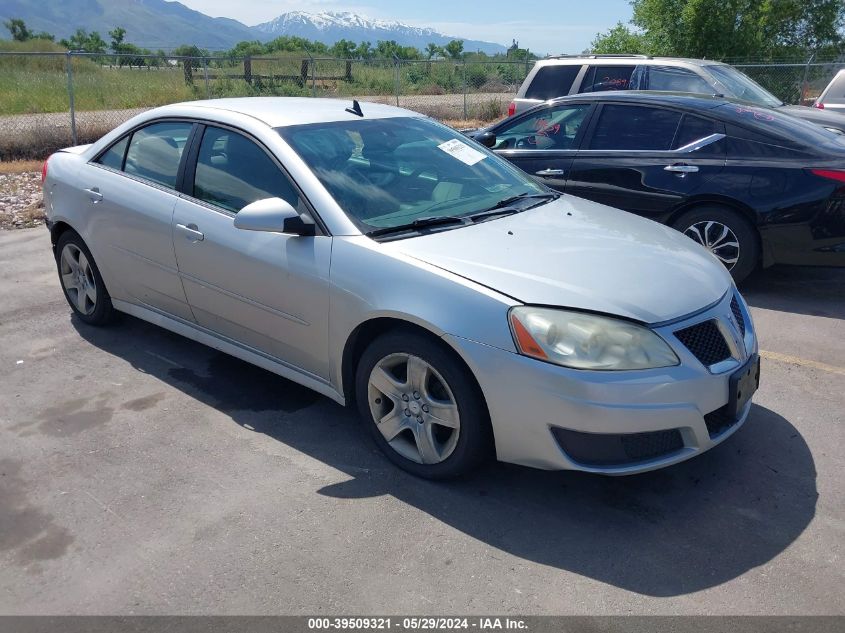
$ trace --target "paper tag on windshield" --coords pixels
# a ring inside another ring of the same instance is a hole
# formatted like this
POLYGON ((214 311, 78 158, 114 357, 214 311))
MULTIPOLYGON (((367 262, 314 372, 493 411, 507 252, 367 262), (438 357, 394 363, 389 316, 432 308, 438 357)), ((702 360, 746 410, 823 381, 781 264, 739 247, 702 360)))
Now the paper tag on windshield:
POLYGON ((485 154, 476 150, 456 138, 438 145, 438 148, 455 158, 468 165, 473 165, 486 158, 485 154))

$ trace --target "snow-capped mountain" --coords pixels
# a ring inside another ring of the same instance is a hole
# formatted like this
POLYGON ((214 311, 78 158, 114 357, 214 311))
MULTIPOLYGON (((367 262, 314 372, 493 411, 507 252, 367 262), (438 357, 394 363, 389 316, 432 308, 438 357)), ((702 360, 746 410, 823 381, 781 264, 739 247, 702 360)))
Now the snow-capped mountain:
POLYGON ((300 11, 292 11, 281 15, 273 20, 251 27, 260 39, 267 40, 284 35, 302 37, 323 42, 330 45, 342 39, 350 40, 354 42, 369 41, 374 44, 379 40, 393 40, 403 46, 413 46, 423 50, 428 43, 443 45, 454 39, 464 39, 464 51, 474 51, 479 50, 490 54, 504 52, 507 48, 499 44, 465 39, 440 33, 430 28, 417 27, 394 21, 372 19, 354 13, 325 11, 317 13, 311 13, 300 11))

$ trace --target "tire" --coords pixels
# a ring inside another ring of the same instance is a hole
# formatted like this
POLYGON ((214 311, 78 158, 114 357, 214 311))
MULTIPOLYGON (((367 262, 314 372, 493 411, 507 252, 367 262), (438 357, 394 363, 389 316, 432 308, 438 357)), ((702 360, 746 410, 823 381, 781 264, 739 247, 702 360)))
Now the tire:
POLYGON ((464 475, 477 467, 492 454, 493 440, 487 409, 480 391, 468 370, 453 353, 439 342, 414 332, 398 330, 386 334, 373 341, 363 354, 356 369, 356 400, 360 415, 376 443, 389 460, 407 472, 428 479, 447 479, 464 475))
POLYGON ((730 208, 718 205, 709 205, 695 208, 682 214, 672 223, 672 227, 709 249, 723 262, 737 284, 746 278, 758 265, 760 253, 757 231, 746 218, 730 208))
POLYGON ((115 316, 115 310, 93 257, 79 234, 72 230, 68 230, 59 237, 55 249, 58 275, 61 287, 68 303, 78 318, 88 324, 98 326, 111 322, 115 316))

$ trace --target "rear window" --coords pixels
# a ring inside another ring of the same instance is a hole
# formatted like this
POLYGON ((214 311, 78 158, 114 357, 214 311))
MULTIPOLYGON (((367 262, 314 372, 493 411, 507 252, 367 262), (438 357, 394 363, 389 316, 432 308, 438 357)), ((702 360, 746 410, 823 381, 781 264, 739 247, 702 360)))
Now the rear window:
POLYGON ((580 65, 555 65, 540 68, 525 93, 525 98, 546 100, 569 94, 572 84, 583 66, 580 65))
POLYGON ((580 93, 625 90, 630 89, 630 82, 635 66, 631 65, 625 66, 592 66, 588 69, 579 91, 580 93))
POLYGON ((665 91, 712 94, 716 90, 703 79, 693 72, 685 68, 662 66, 651 66, 648 72, 648 89, 654 91, 665 91))
POLYGON ((685 114, 679 128, 672 149, 676 149, 717 133, 717 127, 714 121, 693 115, 685 114))
POLYGON ((717 110, 729 116, 738 124, 744 128, 763 136, 766 142, 780 145, 791 146, 800 145, 814 147, 825 145, 834 145, 841 150, 843 136, 828 130, 823 127, 784 113, 772 109, 737 103, 726 103, 718 106, 717 110))
POLYGON ((675 111, 643 106, 611 105, 607 104, 602 107, 600 116, 589 145, 590 150, 642 150, 665 151, 670 149, 682 115, 675 111))

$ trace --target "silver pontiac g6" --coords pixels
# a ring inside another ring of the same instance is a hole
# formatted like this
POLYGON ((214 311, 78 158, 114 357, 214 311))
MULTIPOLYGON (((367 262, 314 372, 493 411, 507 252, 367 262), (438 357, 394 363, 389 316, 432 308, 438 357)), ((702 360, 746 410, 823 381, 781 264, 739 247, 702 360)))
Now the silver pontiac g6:
POLYGON ((104 324, 120 310, 269 370, 345 404, 354 402, 379 447, 393 463, 421 477, 444 478, 466 473, 487 457, 544 469, 572 469, 609 474, 636 473, 680 462, 714 446, 736 431, 747 418, 759 379, 757 341, 748 309, 721 263, 691 240, 669 228, 617 210, 553 192, 470 139, 422 115, 385 105, 318 99, 254 98, 194 102, 161 107, 137 116, 92 145, 65 149, 44 164, 45 201, 61 286, 77 318, 91 325, 104 324))

